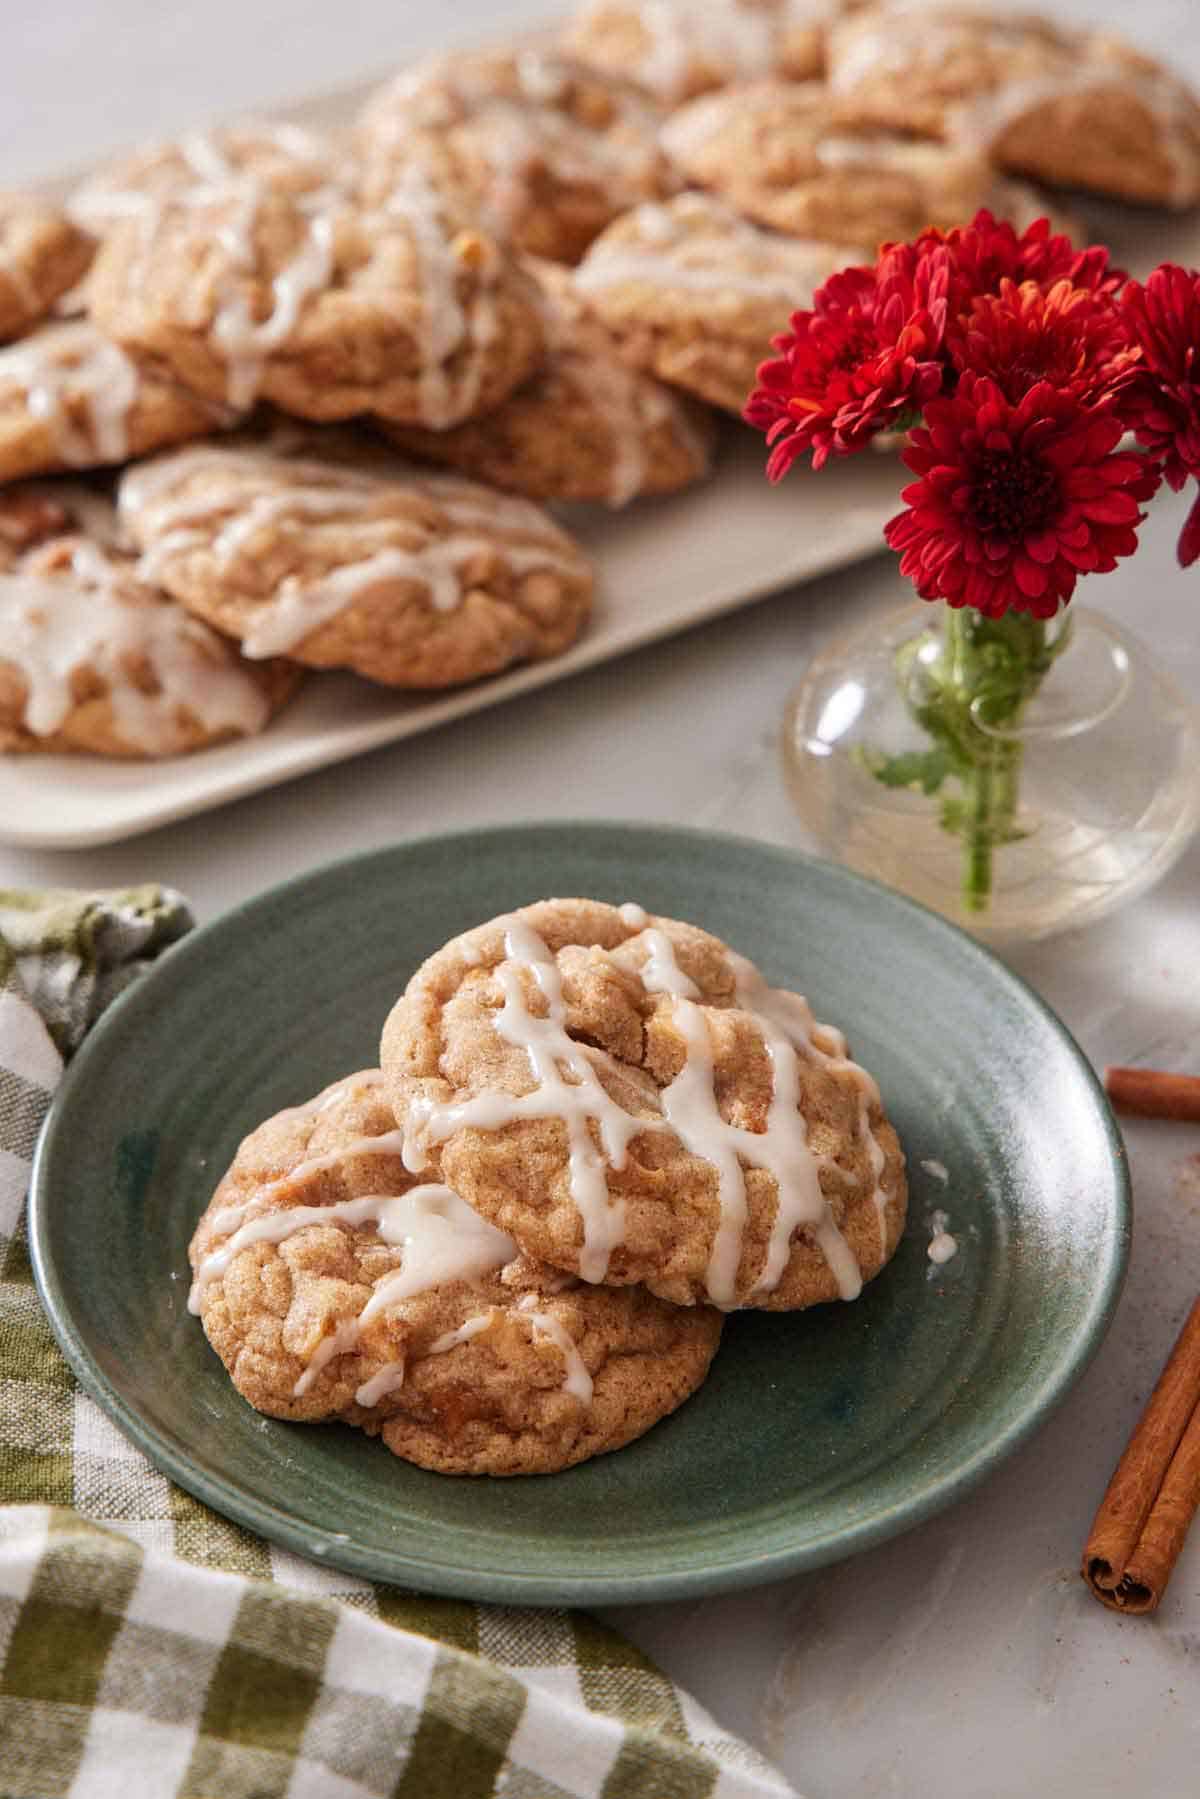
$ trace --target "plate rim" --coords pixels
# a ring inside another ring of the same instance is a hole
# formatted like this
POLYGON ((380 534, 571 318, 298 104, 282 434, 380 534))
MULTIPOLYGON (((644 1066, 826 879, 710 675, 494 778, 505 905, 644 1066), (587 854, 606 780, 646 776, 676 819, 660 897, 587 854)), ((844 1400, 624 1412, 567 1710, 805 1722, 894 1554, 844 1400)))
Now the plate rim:
POLYGON ((647 1603, 748 1588, 840 1561, 907 1531, 964 1497, 1047 1422, 1081 1378, 1104 1340, 1122 1290, 1131 1252, 1132 1194, 1125 1146, 1099 1077, 1067 1025, 1037 991, 989 948, 929 908, 836 862, 769 840, 665 822, 584 817, 560 820, 530 820, 420 835, 348 853, 290 876, 235 904, 167 948, 147 973, 113 1002, 67 1068, 38 1135, 30 1176, 27 1212, 30 1254, 37 1293, 58 1344, 84 1390, 160 1471, 227 1518, 308 1559, 371 1580, 466 1599, 529 1605, 647 1603), (702 1566, 617 1574, 572 1571, 561 1576, 437 1564, 404 1551, 384 1552, 315 1529, 223 1476, 200 1468, 140 1415, 91 1357, 76 1326, 49 1247, 51 1206, 43 1173, 63 1113, 110 1033, 163 969, 204 951, 213 936, 326 876, 408 852, 543 836, 565 840, 582 831, 628 836, 640 834, 768 856, 795 871, 816 867, 877 897, 968 952, 1054 1031, 1097 1104, 1115 1185, 1110 1254, 1098 1267, 1085 1314, 1067 1354, 1022 1400, 1017 1416, 971 1456, 917 1496, 798 1545, 707 1554, 702 1566))

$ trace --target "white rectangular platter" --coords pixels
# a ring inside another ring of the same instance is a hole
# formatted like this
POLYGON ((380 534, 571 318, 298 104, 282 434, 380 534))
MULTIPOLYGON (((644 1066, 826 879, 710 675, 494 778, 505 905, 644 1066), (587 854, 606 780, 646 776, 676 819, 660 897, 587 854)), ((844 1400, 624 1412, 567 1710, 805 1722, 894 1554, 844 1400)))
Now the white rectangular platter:
POLYGON ((595 559, 598 577, 595 611, 583 638, 565 655, 434 697, 408 696, 340 675, 316 675, 262 735, 186 756, 151 762, 43 755, 11 756, 0 761, 0 838, 15 844, 51 848, 79 847, 119 840, 437 726, 634 650, 792 583, 843 566, 881 547, 881 525, 897 508, 897 469, 892 457, 865 457, 830 472, 817 486, 796 478, 784 489, 772 489, 764 478, 762 440, 747 430, 736 432, 710 482, 677 496, 638 503, 616 515, 573 509, 570 527, 595 559))
MULTIPOLYGON (((817 481, 799 471, 780 489, 764 479, 764 444, 758 434, 731 422, 713 478, 699 487, 665 499, 640 501, 620 513, 572 507, 568 523, 596 562, 597 592, 594 615, 581 641, 564 655, 444 694, 410 696, 337 675, 316 675, 263 735, 188 756, 152 762, 35 755, 0 758, 0 840, 32 848, 75 848, 118 841, 441 725, 638 649, 784 588, 845 566, 882 549, 882 524, 898 509, 903 470, 892 455, 867 454, 827 468, 817 481)), ((1132 218, 1128 213, 1092 226, 1139 269, 1168 256, 1181 262, 1200 260, 1200 234, 1195 219, 1132 218)), ((278 116, 317 127, 335 126, 352 116, 366 89, 356 88, 284 108, 278 116)))

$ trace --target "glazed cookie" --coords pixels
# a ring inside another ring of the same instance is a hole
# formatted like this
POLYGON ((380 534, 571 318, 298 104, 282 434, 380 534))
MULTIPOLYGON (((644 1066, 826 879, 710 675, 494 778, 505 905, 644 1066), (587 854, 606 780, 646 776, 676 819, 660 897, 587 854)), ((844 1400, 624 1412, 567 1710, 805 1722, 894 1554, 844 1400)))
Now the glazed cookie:
POLYGON ((434 58, 402 73, 367 104, 358 133, 364 161, 364 191, 369 202, 386 204, 403 169, 420 165, 438 190, 498 239, 536 256, 575 263, 597 233, 616 215, 643 200, 663 197, 678 184, 656 141, 660 116, 634 89, 556 55, 534 49, 485 51, 434 58))
POLYGON ((716 192, 747 217, 784 233, 858 247, 911 238, 928 225, 948 229, 968 221, 980 207, 993 204, 996 174, 983 151, 871 130, 839 127, 827 88, 816 83, 794 84, 768 80, 703 96, 673 114, 663 129, 662 144, 691 183, 716 192))
POLYGON ((21 335, 47 315, 55 301, 78 283, 91 261, 94 249, 93 240, 61 211, 36 197, 14 193, 0 193, 0 342, 21 335))
POLYGON ((816 1023, 800 996, 769 988, 751 964, 694 926, 588 900, 550 900, 466 932, 428 960, 415 974, 383 1029, 382 1064, 395 1114, 405 1120, 405 1166, 444 1180, 530 1254, 595 1282, 640 1282, 672 1303, 793 1309, 857 1293, 893 1254, 907 1206, 903 1157, 871 1076, 849 1060, 840 1033, 816 1023))
POLYGON ((573 55, 596 69, 626 77, 669 107, 733 81, 747 81, 770 75, 799 82, 820 73, 824 64, 824 31, 837 9, 837 0, 658 0, 652 5, 629 4, 629 0, 589 0, 569 26, 564 43, 573 55))
POLYGON ((134 561, 119 549, 112 505, 99 493, 64 483, 57 488, 17 488, 0 497, 0 750, 85 752, 124 757, 159 757, 193 751, 227 738, 259 732, 296 688, 300 671, 284 663, 247 664, 227 640, 138 578, 134 561))
POLYGON ((527 278, 480 233, 455 231, 433 193, 410 184, 382 210, 371 212, 322 194, 296 196, 252 181, 181 196, 114 227, 99 252, 89 285, 93 315, 106 332, 135 353, 159 359, 194 391, 239 409, 262 397, 303 418, 338 420, 369 410, 401 421, 445 427, 499 403, 535 366, 542 349, 536 294, 527 278))
POLYGON ((661 205, 644 205, 614 222, 593 245, 577 272, 576 284, 632 363, 739 416, 771 341, 793 310, 808 305, 815 287, 854 258, 843 245, 799 240, 756 227, 714 196, 689 192, 661 205))
POLYGON ((594 1289, 520 1256, 515 1244, 440 1183, 417 1183, 401 1164, 399 1134, 376 1071, 366 1071, 269 1120, 243 1142, 196 1231, 190 1253, 195 1277, 190 1302, 239 1391, 257 1409, 275 1417, 308 1420, 340 1418, 380 1435, 394 1454, 448 1473, 509 1475, 555 1471, 629 1442, 679 1405, 701 1384, 720 1339, 721 1316, 705 1306, 681 1312, 639 1289, 594 1289))
POLYGON ((1200 107, 1192 93, 1161 66, 1108 34, 1072 32, 1030 15, 1007 16, 969 7, 895 1, 842 20, 830 34, 830 91, 840 114, 849 123, 952 139, 978 146, 1002 169, 1057 185, 1083 188, 1130 201, 1185 207, 1200 199, 1200 107))
POLYGON ((346 667, 385 685, 426 688, 452 685, 496 672, 515 661, 556 655, 571 643, 587 618, 592 590, 591 568, 575 543, 535 506, 445 473, 415 470, 393 457, 385 474, 380 454, 317 461, 240 446, 211 445, 168 455, 128 471, 120 484, 119 509, 149 576, 194 612, 241 642, 250 658, 285 654, 313 667, 346 667))
POLYGON ((577 292, 571 271, 553 263, 530 264, 542 291, 548 358, 542 370, 484 419, 440 433, 391 426, 389 436, 421 458, 446 463, 478 479, 536 500, 602 501, 617 508, 639 496, 673 491, 699 480, 708 472, 714 437, 712 421, 705 409, 646 373, 623 364, 617 343, 577 292))
POLYGON ((99 172, 74 192, 67 205, 71 216, 98 237, 132 216, 150 220, 165 202, 249 184, 308 200, 319 195, 324 206, 351 195, 357 185, 358 169, 341 145, 331 139, 291 125, 252 121, 208 133, 192 132, 176 140, 148 144, 99 172))
POLYGON ((117 464, 162 447, 211 432, 230 417, 220 406, 198 400, 164 371, 133 359, 84 318, 40 327, 19 343, 0 349, 0 482, 71 468, 93 468, 117 464))

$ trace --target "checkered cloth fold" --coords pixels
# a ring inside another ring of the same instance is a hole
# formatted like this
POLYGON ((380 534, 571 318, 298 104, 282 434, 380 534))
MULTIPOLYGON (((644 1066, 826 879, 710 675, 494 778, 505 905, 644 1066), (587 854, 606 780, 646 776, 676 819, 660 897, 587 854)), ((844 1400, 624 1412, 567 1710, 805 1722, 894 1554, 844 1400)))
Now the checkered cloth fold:
POLYGON ((787 1799, 791 1789, 744 1744, 728 1735, 628 1642, 584 1614, 494 1607, 403 1592, 303 1561, 221 1518, 160 1475, 76 1384, 53 1339, 33 1285, 22 1212, 35 1137, 68 1055, 109 1001, 192 923, 185 902, 169 890, 149 886, 108 894, 0 892, 0 1799, 486 1799, 787 1799))

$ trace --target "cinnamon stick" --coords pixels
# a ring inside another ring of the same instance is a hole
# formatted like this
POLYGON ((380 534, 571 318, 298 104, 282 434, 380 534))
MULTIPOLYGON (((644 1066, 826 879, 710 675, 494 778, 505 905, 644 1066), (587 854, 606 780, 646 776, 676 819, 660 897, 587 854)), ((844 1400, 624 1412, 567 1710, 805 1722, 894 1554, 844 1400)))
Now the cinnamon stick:
POLYGON ((1151 1613, 1159 1604, 1200 1502, 1200 1302, 1197 1298, 1114 1473, 1095 1518, 1083 1554, 1081 1574, 1096 1598, 1114 1610, 1132 1613, 1151 1613))
POLYGON ((1117 1066, 1106 1068, 1104 1078, 1106 1091, 1115 1108, 1123 1112, 1184 1122, 1200 1122, 1200 1077, 1184 1075, 1157 1070, 1117 1066))

